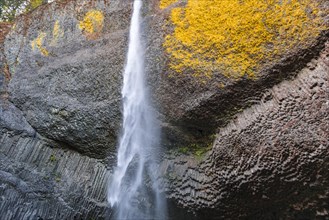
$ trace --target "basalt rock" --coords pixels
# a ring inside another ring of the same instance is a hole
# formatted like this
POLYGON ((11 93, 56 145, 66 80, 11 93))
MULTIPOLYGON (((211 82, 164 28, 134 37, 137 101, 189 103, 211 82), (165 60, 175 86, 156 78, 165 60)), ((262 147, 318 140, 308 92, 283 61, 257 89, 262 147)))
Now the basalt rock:
POLYGON ((197 155, 186 156, 174 154, 166 159, 162 165, 164 179, 168 184, 168 195, 181 206, 195 213, 199 218, 214 219, 240 218, 255 219, 327 219, 329 211, 328 197, 329 193, 328 183, 329 149, 328 137, 329 133, 329 55, 329 42, 326 48, 316 60, 312 60, 294 79, 282 82, 267 91, 258 103, 238 114, 236 118, 218 132, 211 150, 201 157, 197 155))
MULTIPOLYGON (((189 75, 170 74, 169 59, 163 47, 164 37, 172 30, 166 24, 170 9, 160 10, 158 0, 144 2, 143 23, 146 54, 146 72, 152 100, 158 111, 158 119, 162 126, 164 158, 160 165, 160 177, 169 199, 170 218, 177 219, 185 217, 187 209, 192 213, 190 217, 211 219, 232 218, 269 219, 328 218, 329 175, 327 171, 329 167, 328 142, 329 126, 329 85, 328 32, 324 32, 307 47, 284 55, 277 63, 268 63, 256 79, 243 78, 239 80, 227 79, 219 74, 205 85, 189 75), (224 88, 217 88, 220 82, 225 82, 224 88)), ((0 217, 6 219, 102 219, 112 214, 105 202, 107 181, 114 162, 115 149, 121 124, 121 96, 120 91, 128 39, 128 32, 132 1, 80 0, 54 2, 40 7, 29 14, 19 17, 7 35, 0 47, 0 87, 1 91, 0 114, 0 217)))
POLYGON ((12 78, 9 85, 9 100, 24 113, 26 119, 37 132, 45 137, 65 144, 69 147, 92 157, 104 158, 115 151, 116 138, 120 130, 121 116, 120 109, 121 103, 120 90, 122 78, 121 74, 124 63, 130 12, 129 4, 117 1, 110 4, 106 1, 69 1, 65 3, 60 2, 42 6, 31 14, 22 16, 17 20, 15 25, 7 36, 4 51, 12 78))
POLYGON ((104 164, 99 160, 83 156, 78 153, 52 145, 38 138, 1 130, 0 145, 0 211, 1 219, 7 220, 16 219, 103 219, 111 213, 105 200, 107 181, 109 174, 104 164))
POLYGON ((113 164, 118 132, 120 132, 121 114, 120 110, 121 102, 120 88, 122 79, 121 75, 125 54, 130 13, 130 4, 118 1, 109 5, 107 1, 60 1, 42 6, 30 14, 19 17, 5 38, 3 37, 9 30, 10 24, 1 27, 0 68, 1 77, 0 126, 0 219, 103 219, 111 215, 106 199, 106 189, 111 167, 106 166, 113 164))
MULTIPOLYGON (((164 39, 175 28, 170 24, 171 9, 178 7, 184 7, 186 1, 165 1, 168 2, 176 2, 167 8, 160 10, 158 6, 159 1, 152 1, 148 8, 155 13, 146 18, 148 23, 147 34, 148 45, 146 54, 148 63, 147 70, 150 75, 149 79, 152 90, 153 99, 159 110, 164 132, 164 143, 168 148, 184 146, 194 143, 200 142, 202 143, 212 141, 212 137, 218 130, 218 128, 224 126, 240 112, 244 109, 260 101, 264 93, 275 85, 286 79, 292 78, 315 57, 323 50, 325 42, 328 38, 329 34, 327 30, 323 31, 317 38, 310 42, 306 42, 307 46, 302 44, 288 52, 281 54, 280 59, 266 63, 260 68, 256 78, 243 77, 238 79, 228 77, 224 77, 222 73, 213 73, 213 76, 204 83, 201 78, 193 77, 193 70, 189 72, 177 73, 173 72, 170 67, 170 56, 165 52, 164 39)), ((329 7, 327 3, 323 3, 323 7, 328 9, 329 7)), ((329 20, 326 16, 327 24, 329 20)))

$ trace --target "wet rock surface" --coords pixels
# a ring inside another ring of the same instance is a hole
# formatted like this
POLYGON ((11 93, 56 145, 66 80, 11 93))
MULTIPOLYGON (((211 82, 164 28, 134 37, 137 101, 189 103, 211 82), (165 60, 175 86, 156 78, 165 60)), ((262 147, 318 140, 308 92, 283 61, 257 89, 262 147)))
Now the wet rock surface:
MULTIPOLYGON (((159 111, 158 118, 162 126, 164 152, 168 150, 161 165, 161 178, 169 199, 169 218, 174 219, 191 218, 200 219, 242 218, 259 219, 327 219, 329 211, 328 141, 329 129, 329 62, 328 35, 324 34, 307 49, 282 57, 282 62, 268 66, 256 80, 231 81, 221 76, 204 85, 192 78, 178 75, 170 77, 167 58, 162 45, 167 30, 164 26, 169 10, 159 10, 157 0, 145 2, 143 26, 145 31, 146 69, 153 102, 159 111), (212 149, 188 154, 185 149, 193 145, 207 146, 215 138, 212 149), (218 82, 225 82, 225 88, 218 88, 218 82), (190 217, 185 213, 190 210, 190 217)), ((121 96, 120 92, 126 49, 132 1, 78 1, 61 1, 40 7, 28 15, 20 17, 14 25, 0 48, 0 87, 1 91, 0 114, 0 217, 6 219, 103 219, 111 214, 106 205, 106 184, 115 156, 115 149, 121 121, 121 96)))
POLYGON ((62 6, 60 2, 44 6, 30 15, 20 17, 16 23, 16 25, 8 35, 4 45, 4 49, 12 79, 9 84, 9 100, 24 113, 26 120, 42 135, 50 139, 64 143, 69 147, 92 157, 103 158, 115 151, 116 137, 120 130, 121 116, 120 109, 121 103, 120 90, 122 78, 121 74, 124 63, 127 38, 126 39, 130 9, 128 4, 116 2, 110 5, 105 1, 95 1, 88 3, 84 1, 71 1, 62 6), (98 26, 91 26, 89 32, 80 27, 89 12, 94 14, 98 26), (64 10, 65 14, 60 13, 64 10), (102 29, 98 30, 99 25, 102 29))
MULTIPOLYGON (((113 164, 117 135, 120 131, 121 115, 120 111, 121 99, 120 90, 122 78, 121 73, 125 57, 126 39, 130 9, 128 4, 117 2, 110 5, 105 1, 63 1, 42 6, 30 14, 19 18, 5 38, 1 35, 0 60, 0 86, 1 90, 0 115, 0 219, 104 219, 112 214, 105 199, 107 183, 111 168, 105 167, 109 164, 102 159, 107 158, 113 164), (90 11, 104 22, 96 20, 91 33, 79 28, 90 11), (102 26, 101 32, 95 28, 102 26)), ((1 34, 8 32, 9 28, 1 26, 1 34)))
POLYGON ((175 73, 169 68, 170 64, 169 55, 165 53, 163 46, 164 38, 172 31, 173 27, 168 24, 171 14, 170 10, 178 5, 185 5, 184 1, 178 1, 170 7, 160 11, 157 1, 150 2, 149 7, 153 14, 146 18, 148 24, 147 29, 147 38, 149 46, 147 47, 146 58, 148 64, 147 69, 154 102, 159 110, 162 123, 163 121, 164 144, 169 148, 173 148, 188 145, 192 143, 210 141, 212 136, 216 133, 219 127, 223 127, 239 113, 244 109, 258 102, 266 91, 282 81, 293 77, 314 58, 318 56, 320 51, 324 48, 324 43, 328 38, 328 31, 324 31, 314 42, 307 42, 310 44, 306 48, 302 45, 294 50, 281 55, 280 59, 275 61, 266 63, 259 71, 255 79, 244 77, 238 80, 233 78, 225 77, 220 72, 215 72, 212 77, 204 82, 202 78, 197 78, 192 76, 193 72, 175 73))
POLYGON ((328 42, 327 47, 321 54, 318 60, 314 60, 292 80, 282 82, 266 92, 261 101, 237 115, 235 119, 228 125, 220 130, 216 137, 211 151, 206 154, 202 160, 193 156, 176 156, 163 162, 162 167, 165 179, 169 184, 168 193, 170 197, 183 207, 195 213, 200 217, 219 219, 223 218, 278 219, 324 219, 328 218, 329 177, 328 173, 329 159, 328 143, 329 127, 329 77, 328 42))

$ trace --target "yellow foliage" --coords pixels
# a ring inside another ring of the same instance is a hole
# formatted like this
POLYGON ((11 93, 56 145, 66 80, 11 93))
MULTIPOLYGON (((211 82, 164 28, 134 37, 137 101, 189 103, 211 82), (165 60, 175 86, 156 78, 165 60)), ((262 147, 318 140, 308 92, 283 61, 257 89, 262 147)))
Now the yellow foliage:
MULTIPOLYGON (((165 37, 164 46, 171 59, 170 68, 179 73, 188 70, 192 71, 196 77, 201 76, 211 77, 212 73, 216 72, 220 72, 228 77, 239 78, 243 76, 254 77, 254 73, 262 60, 274 60, 277 55, 281 55, 292 49, 318 36, 322 29, 322 21, 319 16, 318 5, 312 0, 268 0, 264 1, 254 0, 211 0, 207 1, 195 0, 188 0, 186 7, 174 8, 171 12, 170 20, 174 26, 174 31, 165 37)), ((170 0, 162 0, 160 6, 166 5, 170 0)))
POLYGON ((79 26, 80 29, 83 30, 84 33, 88 35, 91 35, 95 33, 99 33, 102 31, 103 27, 104 20, 104 16, 102 12, 98 10, 92 10, 88 12, 87 13, 82 21, 80 21, 79 26))
POLYGON ((44 39, 47 35, 46 33, 42 32, 41 32, 36 39, 34 39, 31 43, 32 50, 39 49, 39 51, 40 51, 42 55, 47 56, 49 55, 49 52, 41 45, 43 45, 44 39))
POLYGON ((43 0, 31 0, 30 3, 29 7, 32 9, 34 9, 40 6, 41 4, 42 6, 43 0))
POLYGON ((160 2, 160 6, 159 4, 160 9, 162 9, 166 8, 172 4, 178 1, 176 0, 163 0, 161 1, 160 2))

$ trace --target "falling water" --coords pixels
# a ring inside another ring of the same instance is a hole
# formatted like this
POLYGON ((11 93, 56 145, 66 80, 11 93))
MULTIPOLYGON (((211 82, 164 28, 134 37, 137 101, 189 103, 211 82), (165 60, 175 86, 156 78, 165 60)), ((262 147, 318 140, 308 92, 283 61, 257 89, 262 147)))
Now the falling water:
POLYGON ((123 103, 123 133, 121 137, 118 152, 117 166, 111 179, 108 190, 108 201, 115 211, 114 218, 119 219, 165 219, 165 203, 160 194, 156 181, 156 158, 159 139, 159 130, 153 116, 153 111, 149 104, 144 74, 144 52, 141 40, 140 23, 140 13, 142 6, 142 0, 135 0, 130 30, 128 54, 127 55, 127 62, 124 73, 124 79, 122 91, 123 103))

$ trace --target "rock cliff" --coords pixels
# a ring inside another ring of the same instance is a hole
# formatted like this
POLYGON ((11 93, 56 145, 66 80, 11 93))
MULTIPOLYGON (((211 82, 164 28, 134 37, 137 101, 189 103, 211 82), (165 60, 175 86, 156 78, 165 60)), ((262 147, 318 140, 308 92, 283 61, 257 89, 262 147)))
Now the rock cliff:
POLYGON ((327 171, 329 162, 328 157, 329 111, 329 70, 328 61, 329 43, 318 59, 314 60, 293 79, 282 82, 267 91, 258 103, 236 115, 236 118, 218 132, 210 152, 199 155, 195 152, 184 156, 174 153, 165 160, 162 165, 165 179, 169 182, 170 188, 168 194, 183 206, 196 212, 200 211, 200 216, 219 219, 233 218, 272 219, 319 219, 328 217, 328 187, 329 176, 327 171))
MULTIPOLYGON (((146 54, 146 71, 153 104, 158 110, 158 118, 162 128, 163 159, 160 163, 159 177, 170 203, 170 217, 175 219, 189 211, 192 217, 270 219, 328 218, 329 146, 329 78, 328 1, 286 1, 279 6, 275 0, 271 7, 251 0, 241 6, 233 18, 221 16, 231 12, 239 1, 227 1, 224 7, 220 1, 201 1, 176 1, 156 0, 146 2, 143 11, 143 23, 146 54), (221 8, 222 14, 218 14, 218 10, 210 10, 205 21, 192 16, 208 8, 221 8), (214 26, 214 16, 221 20, 225 26, 214 26), (244 23, 240 13, 244 13, 252 22, 244 23), (264 16, 263 23, 257 22, 257 16, 264 16), (249 3, 263 10, 250 9, 249 3), (242 26, 248 35, 240 35, 242 26), (226 43, 234 50, 222 46, 226 43)), ((1 24, 0 71, 1 100, 0 105, 0 215, 5 219, 103 219, 111 214, 105 200, 107 181, 111 173, 121 121, 121 98, 120 91, 125 57, 132 1, 91 0, 61 0, 39 7, 31 13, 18 17, 14 24, 1 24)))

